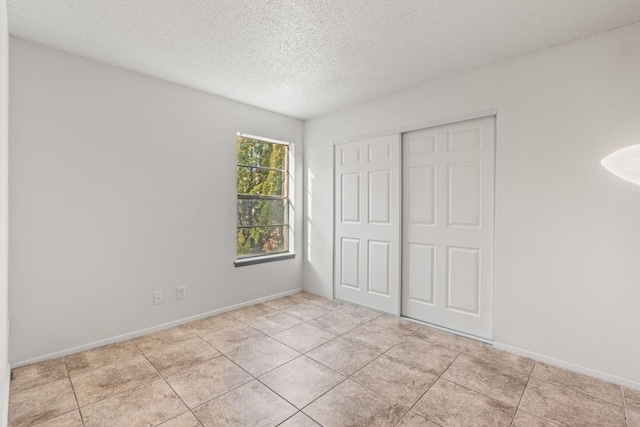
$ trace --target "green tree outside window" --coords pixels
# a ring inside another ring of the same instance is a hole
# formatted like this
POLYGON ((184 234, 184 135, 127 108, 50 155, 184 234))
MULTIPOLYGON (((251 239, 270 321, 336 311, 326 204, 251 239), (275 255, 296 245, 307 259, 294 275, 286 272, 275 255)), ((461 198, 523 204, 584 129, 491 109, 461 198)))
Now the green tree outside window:
POLYGON ((289 231, 288 220, 289 203, 288 198, 288 145, 269 142, 243 136, 237 136, 237 258, 288 252, 288 235, 289 231))

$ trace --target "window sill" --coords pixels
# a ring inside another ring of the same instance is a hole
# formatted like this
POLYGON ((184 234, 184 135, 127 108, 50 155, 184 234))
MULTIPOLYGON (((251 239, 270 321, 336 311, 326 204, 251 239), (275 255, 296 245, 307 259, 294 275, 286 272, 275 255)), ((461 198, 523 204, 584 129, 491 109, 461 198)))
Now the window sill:
POLYGON ((265 263, 279 261, 283 260, 294 259, 296 255, 295 253, 281 253, 283 254, 269 255, 261 256, 246 258, 239 259, 234 262, 235 267, 242 267, 250 265, 260 264, 265 263))

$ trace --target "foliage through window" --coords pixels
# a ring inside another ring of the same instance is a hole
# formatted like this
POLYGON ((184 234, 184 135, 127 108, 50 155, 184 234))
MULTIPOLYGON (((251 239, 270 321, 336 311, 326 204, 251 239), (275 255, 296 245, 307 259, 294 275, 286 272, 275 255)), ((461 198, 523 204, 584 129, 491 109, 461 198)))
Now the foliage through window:
POLYGON ((242 258, 283 253, 289 252, 289 218, 288 178, 289 147, 285 144, 266 141, 244 135, 237 136, 237 257, 242 258))

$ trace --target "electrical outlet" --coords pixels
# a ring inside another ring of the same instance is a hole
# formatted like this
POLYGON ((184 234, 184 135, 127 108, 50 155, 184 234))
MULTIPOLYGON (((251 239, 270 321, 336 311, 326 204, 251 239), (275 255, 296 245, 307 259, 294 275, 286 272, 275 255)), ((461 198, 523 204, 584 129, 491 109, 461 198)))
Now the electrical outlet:
POLYGON ((186 288, 185 286, 181 286, 177 288, 177 299, 180 300, 186 298, 186 288))
POLYGON ((155 292, 154 293, 154 303, 155 305, 162 304, 163 302, 163 291, 157 291, 155 292))

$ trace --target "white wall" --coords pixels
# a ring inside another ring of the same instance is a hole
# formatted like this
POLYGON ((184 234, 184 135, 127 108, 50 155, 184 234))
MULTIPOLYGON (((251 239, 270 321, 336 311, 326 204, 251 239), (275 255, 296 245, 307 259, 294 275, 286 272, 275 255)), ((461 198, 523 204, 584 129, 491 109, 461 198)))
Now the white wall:
MULTIPOLYGON (((133 333, 246 302, 301 288, 302 257, 292 260, 235 268, 236 193, 235 144, 237 131, 296 143, 298 165, 302 163, 302 121, 276 114, 17 39, 11 38, 10 170, 10 314, 11 318, 10 361, 14 366, 117 339, 120 335, 133 333), (165 304, 153 306, 153 291, 164 290, 165 304), (176 301, 176 286, 187 286, 187 299, 176 301)), ((297 209, 295 225, 301 231, 302 208, 297 209)), ((295 245, 302 246, 302 233, 298 232, 295 245)), ((302 187, 298 186, 298 200, 302 200, 302 187)), ((301 182, 302 167, 296 181, 301 182)))
POLYGON ((328 296, 332 294, 332 169, 332 143, 347 138, 451 118, 483 110, 497 109, 494 339, 497 346, 640 389, 640 188, 611 175, 598 162, 612 151, 640 141, 640 23, 507 62, 438 81, 366 104, 305 122, 305 180, 312 185, 305 191, 307 207, 304 281, 306 290, 328 296))
POLYGON ((8 187, 8 70, 8 34, 6 4, 6 0, 0 0, 0 426, 5 426, 7 422, 7 415, 10 372, 8 361, 8 330, 7 326, 8 316, 8 287, 7 283, 8 259, 8 187))

